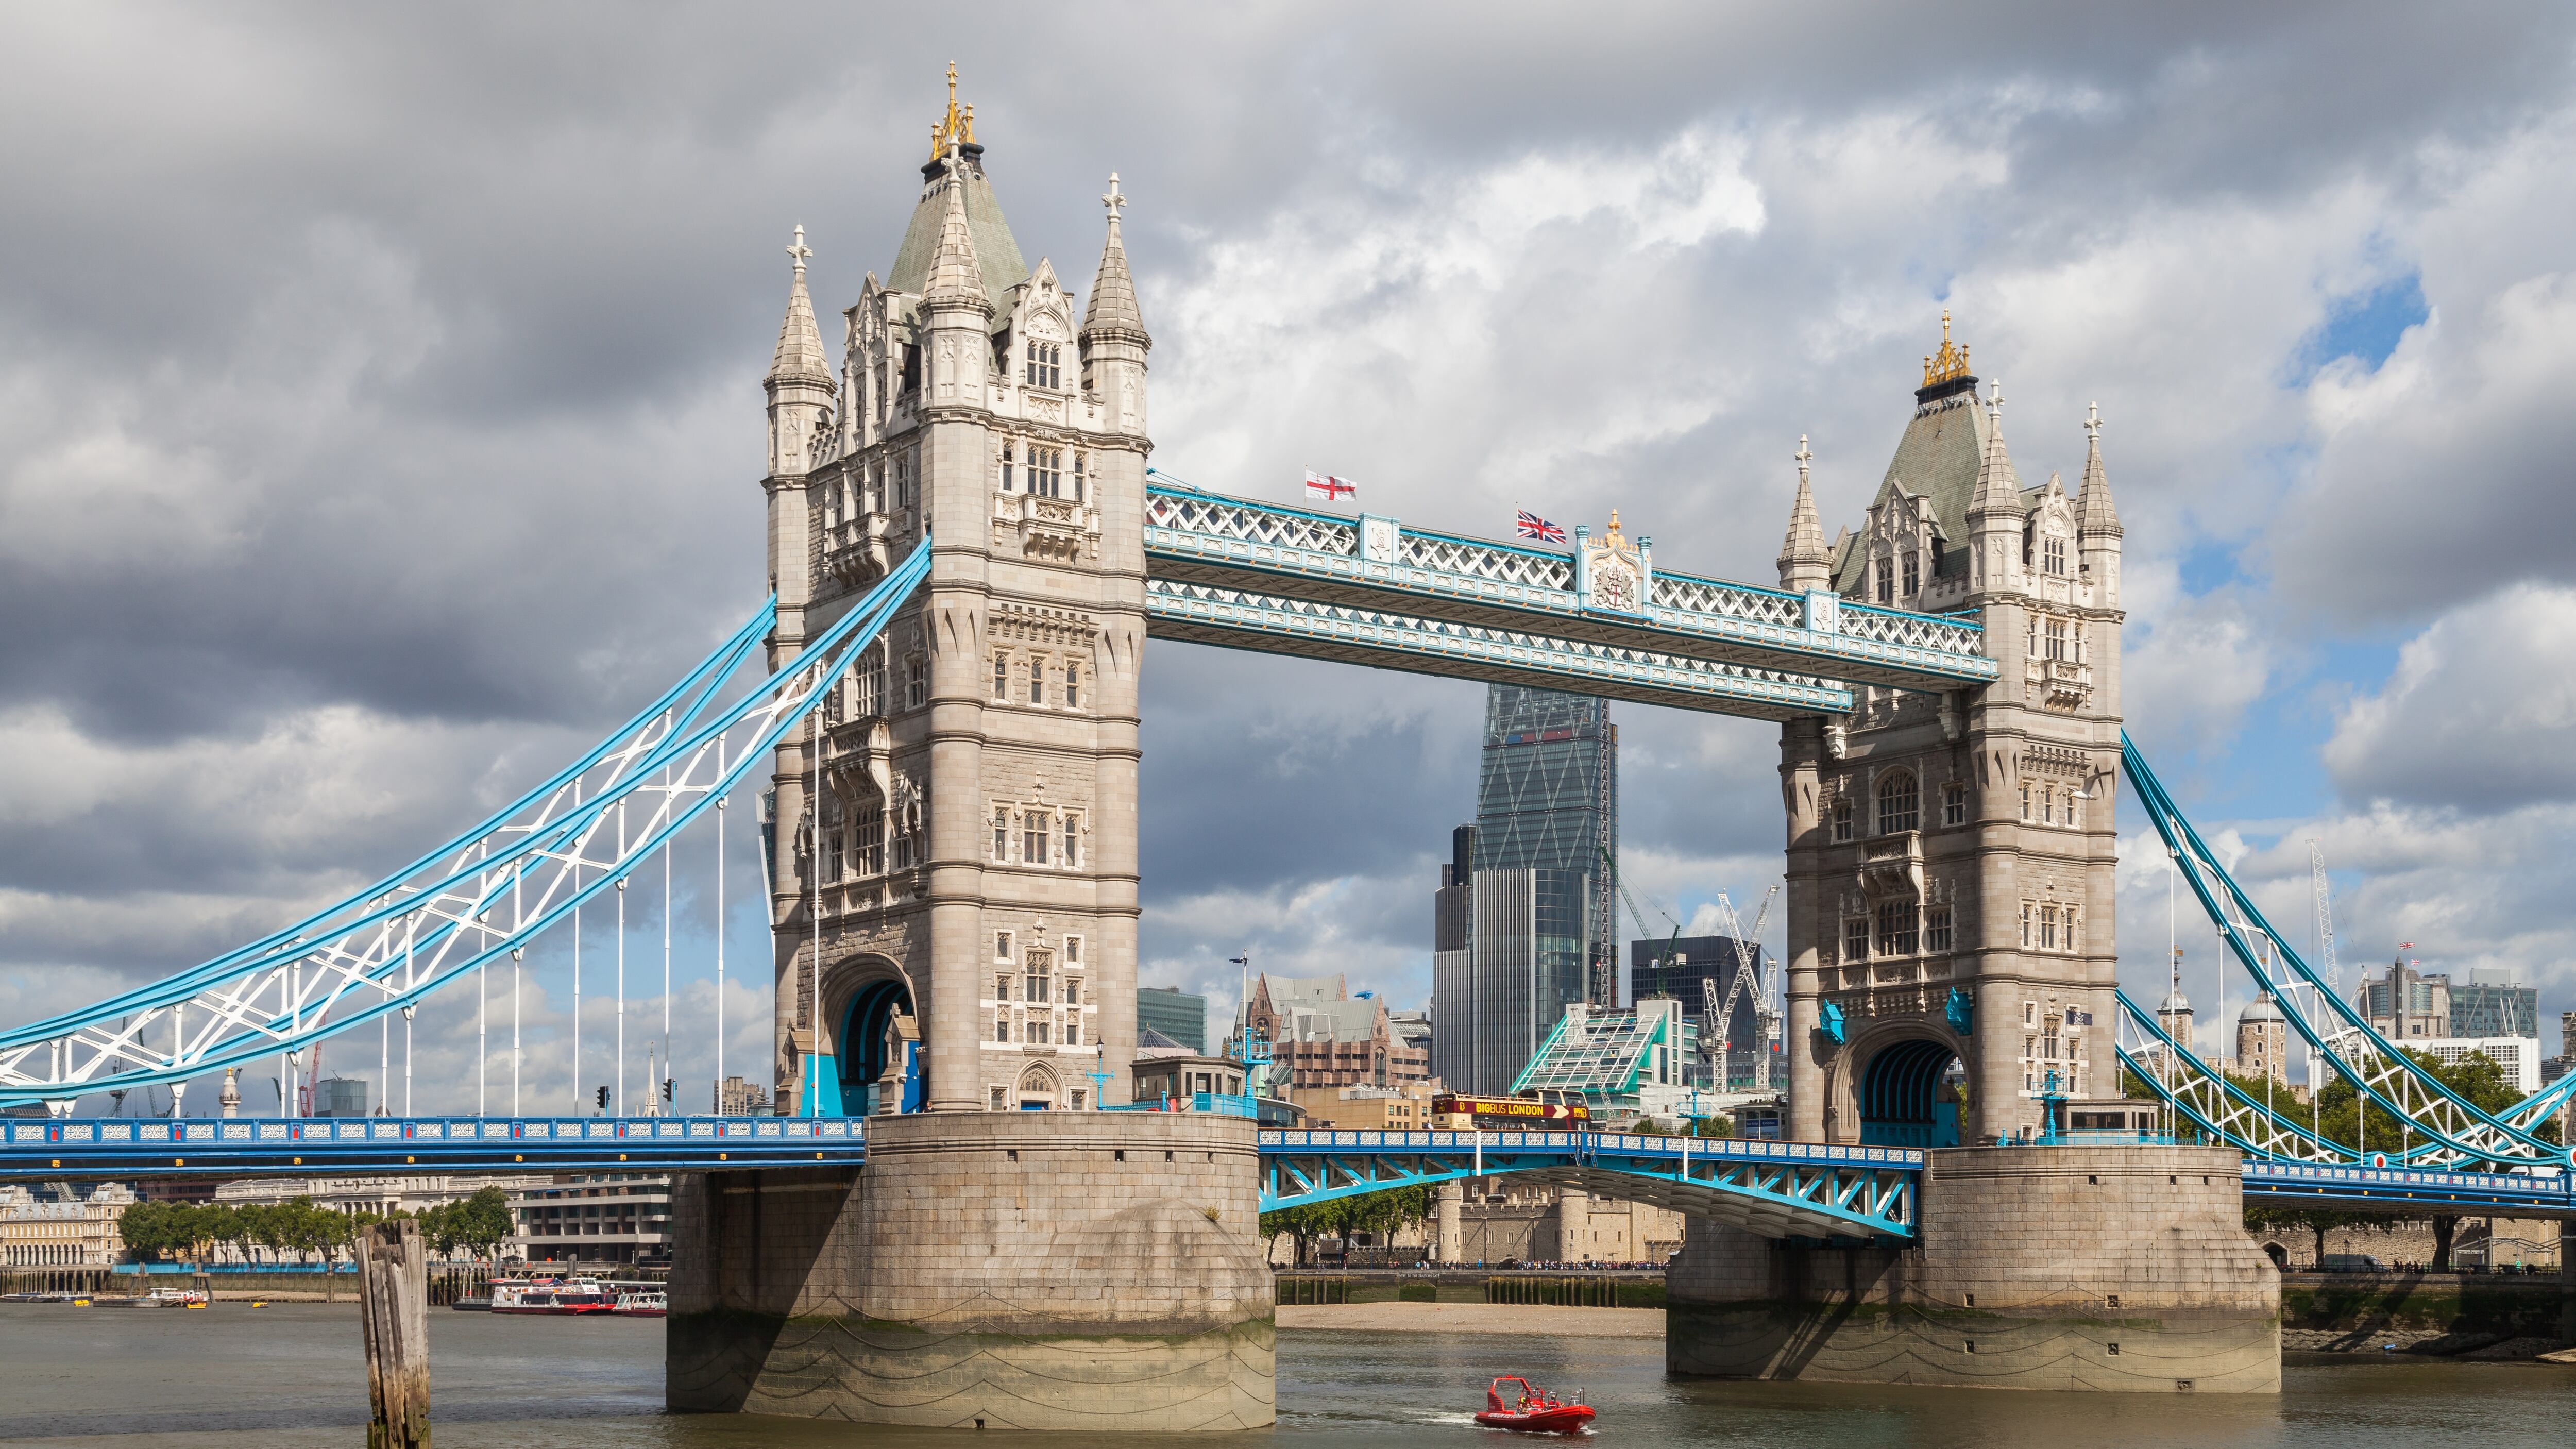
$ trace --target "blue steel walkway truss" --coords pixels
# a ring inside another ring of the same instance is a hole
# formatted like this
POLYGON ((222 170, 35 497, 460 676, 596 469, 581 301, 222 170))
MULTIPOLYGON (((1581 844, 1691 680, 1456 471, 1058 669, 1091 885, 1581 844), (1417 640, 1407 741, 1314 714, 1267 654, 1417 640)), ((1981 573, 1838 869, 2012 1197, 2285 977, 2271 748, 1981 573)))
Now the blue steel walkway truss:
POLYGON ((1648 1202, 1776 1238, 1911 1239, 1915 1234, 1917 1186, 1924 1154, 1911 1149, 1574 1132, 1265 1130, 1260 1133, 1264 1211, 1403 1187, 1500 1174, 1517 1174, 1622 1199, 1648 1202))
POLYGON ((1647 577, 1634 601, 1604 602, 1590 591, 1580 550, 1552 551, 1406 527, 1390 517, 1349 517, 1156 483, 1147 490, 1148 630, 1157 637, 1498 682, 1533 684, 1681 708, 1773 719, 1850 710, 1852 683, 1934 691, 1985 684, 1998 676, 1978 623, 1653 570, 1650 544, 1638 546, 1647 577))

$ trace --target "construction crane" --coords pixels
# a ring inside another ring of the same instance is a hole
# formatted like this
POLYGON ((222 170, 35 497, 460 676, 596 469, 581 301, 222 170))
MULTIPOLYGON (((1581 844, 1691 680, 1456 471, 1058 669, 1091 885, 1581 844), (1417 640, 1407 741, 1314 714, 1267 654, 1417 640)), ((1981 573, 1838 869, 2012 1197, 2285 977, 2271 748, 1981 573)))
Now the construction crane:
POLYGON ((2339 995, 2341 986, 2331 914, 2331 885, 2319 842, 2311 838, 2308 842, 2311 854, 2312 876, 2312 900, 2314 909, 2320 972, 2333 990, 2339 995))
MULTIPOLYGON (((1760 938, 1780 886, 1776 882, 1768 888, 1760 904, 1752 930, 1748 935, 1730 898, 1723 890, 1717 896, 1717 907, 1724 926, 1738 945, 1737 969, 1729 979, 1724 1001, 1717 1012, 1720 1060, 1723 1069, 1727 1027, 1731 1024, 1737 997, 1749 997, 1757 1026, 1756 1091, 1772 1090, 1771 1063, 1783 1035, 1779 1004, 1782 991, 1779 962, 1761 951, 1760 938), (1757 975, 1742 953, 1750 950, 1762 968, 1757 975)), ((1720 1091, 1727 1085, 1721 1070, 1720 1091)))
MULTIPOLYGON (((1642 937, 1650 940, 1654 931, 1646 921, 1637 900, 1619 875, 1615 858, 1605 847, 1600 853, 1616 893, 1625 904, 1642 937)), ((1661 966, 1669 963, 1677 949, 1677 942, 1683 926, 1679 920, 1659 907, 1658 912, 1674 927, 1664 952, 1650 961, 1650 965, 1661 966)))
MULTIPOLYGON (((2317 968, 2330 989, 2339 998, 2341 987, 2331 913, 2331 884, 2319 841, 2312 838, 2307 841, 2310 849, 2312 873, 2312 900, 2318 957, 2317 968)), ((2311 1045, 2309 1052, 2308 1073, 2312 1090, 2324 1084, 2324 1057, 2311 1045)), ((2328 1019, 2322 1002, 2309 1000, 2306 1015, 2309 1021, 2324 1021, 2328 1019)))

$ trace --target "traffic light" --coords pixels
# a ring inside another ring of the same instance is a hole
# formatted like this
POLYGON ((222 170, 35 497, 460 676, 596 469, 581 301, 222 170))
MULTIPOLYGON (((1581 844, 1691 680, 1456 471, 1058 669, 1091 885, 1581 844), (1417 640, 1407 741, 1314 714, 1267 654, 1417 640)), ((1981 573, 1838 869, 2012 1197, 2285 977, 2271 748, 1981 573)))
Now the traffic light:
POLYGON ((609 1086, 603 1085, 596 1088, 596 1102, 600 1109, 605 1110, 608 1106, 610 1095, 609 1086))
POLYGON ((666 1102, 675 1101, 675 1079, 665 1078, 661 1085, 661 1096, 666 1102))

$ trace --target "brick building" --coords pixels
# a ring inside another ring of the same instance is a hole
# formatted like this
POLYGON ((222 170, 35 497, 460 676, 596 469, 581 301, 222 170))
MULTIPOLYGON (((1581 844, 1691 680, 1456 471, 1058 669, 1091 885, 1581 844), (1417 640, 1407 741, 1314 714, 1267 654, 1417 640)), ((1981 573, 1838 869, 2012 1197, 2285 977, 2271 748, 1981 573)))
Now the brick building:
POLYGON ((1323 977, 1293 978, 1265 974, 1256 978, 1248 1005, 1237 1013, 1236 1033, 1239 1039, 1248 1023, 1252 1038, 1269 1042, 1273 1084, 1290 1088, 1360 1086, 1389 1087, 1430 1080, 1429 1051, 1396 1035, 1385 1005, 1370 995, 1350 996, 1341 973, 1323 977))

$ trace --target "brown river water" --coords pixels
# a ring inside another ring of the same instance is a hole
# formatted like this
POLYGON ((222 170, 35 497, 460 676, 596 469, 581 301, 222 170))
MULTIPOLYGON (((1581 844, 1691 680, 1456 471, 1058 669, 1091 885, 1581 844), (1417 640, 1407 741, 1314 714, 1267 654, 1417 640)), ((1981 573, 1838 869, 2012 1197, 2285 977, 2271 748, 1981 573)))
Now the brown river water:
MULTIPOLYGON (((1520 1439, 1474 1427, 1468 1416, 1489 1376, 1519 1372, 1560 1389, 1580 1388, 1600 1411, 1596 1441, 1645 1448, 1740 1444, 1771 1449, 1876 1449, 1884 1444, 1966 1449, 2054 1449, 2107 1444, 2137 1449, 2251 1445, 2306 1449, 2560 1449, 2576 1443, 2576 1367, 2378 1360, 2292 1361, 2281 1396, 2134 1397, 1786 1384, 1709 1383, 1666 1379, 1658 1340, 1282 1330, 1278 1345, 1279 1425, 1271 1431, 1151 1441, 1177 1449, 1202 1444, 1497 1446, 1520 1439)), ((363 1443, 366 1400, 357 1318, 349 1305, 218 1306, 206 1311, 129 1310, 0 1303, 0 1441, 107 1449, 344 1446, 363 1443)), ((433 1429, 439 1449, 581 1449, 959 1445, 973 1432, 902 1430, 741 1416, 671 1416, 660 1413, 662 1323, 644 1320, 528 1318, 438 1311, 432 1315, 433 1429)), ((1047 1449, 1140 1442, 1123 1436, 1048 1435, 1047 1449)))

